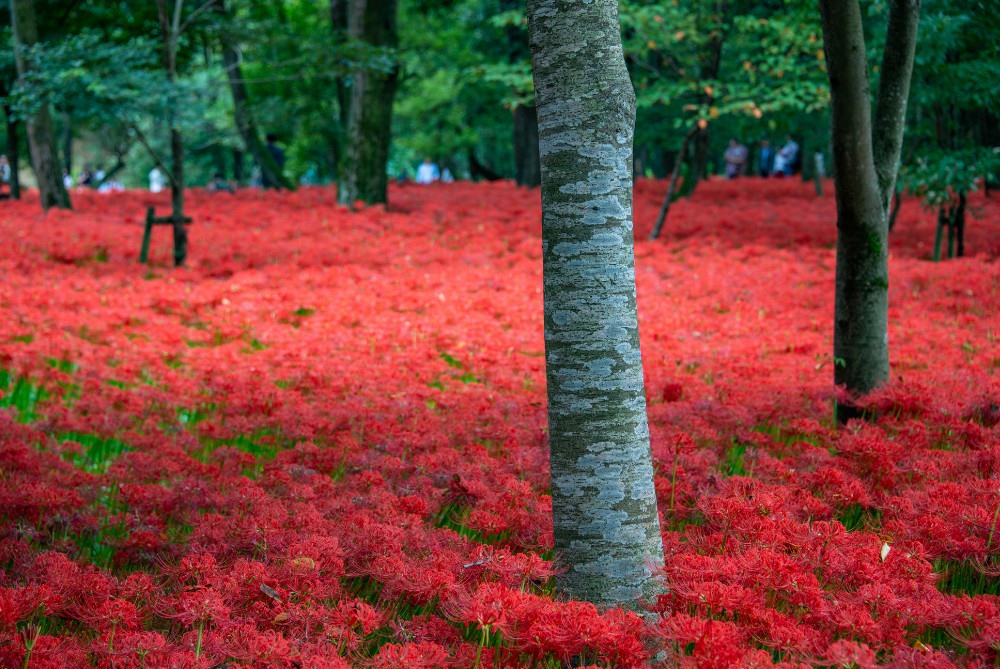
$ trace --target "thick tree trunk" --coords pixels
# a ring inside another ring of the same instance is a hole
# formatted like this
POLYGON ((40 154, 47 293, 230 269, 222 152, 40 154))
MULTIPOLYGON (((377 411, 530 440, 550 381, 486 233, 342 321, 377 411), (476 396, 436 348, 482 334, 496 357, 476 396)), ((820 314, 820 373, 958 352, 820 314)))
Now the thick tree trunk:
POLYGON ((11 172, 9 186, 11 199, 20 199, 20 183, 19 178, 20 156, 20 138, 18 130, 19 123, 15 118, 9 104, 4 106, 6 121, 6 132, 7 154, 11 172))
POLYGON ((538 137, 537 112, 534 105, 520 105, 514 111, 514 134, 515 172, 516 183, 520 186, 535 187, 539 186, 541 182, 538 137))
MULTIPOLYGON (((26 123, 31 157, 40 193, 41 206, 45 209, 53 207, 71 209, 70 199, 63 182, 59 163, 52 119, 47 102, 42 101, 36 112, 26 123)), ((34 0, 12 0, 11 5, 16 61, 19 77, 25 78, 35 66, 24 52, 24 48, 35 44, 38 39, 34 0)))
MULTIPOLYGON (((330 151, 335 173, 339 178, 343 171, 345 138, 350 119, 350 90, 344 77, 337 77, 335 81, 338 106, 338 117, 339 125, 336 132, 331 134, 330 151)), ((343 44, 347 39, 349 26, 348 17, 348 10, 349 0, 330 0, 331 26, 335 44, 343 44)))
MULTIPOLYGON (((900 51, 912 61, 913 49, 904 42, 908 32, 898 27, 920 8, 915 0, 892 0, 884 61, 890 72, 883 69, 875 131, 895 135, 879 137, 873 145, 873 128, 870 109, 868 70, 860 7, 857 0, 820 0, 826 59, 831 88, 833 157, 837 181, 836 194, 838 226, 834 336, 835 384, 842 385, 853 396, 863 395, 885 383, 889 376, 888 329, 888 233, 887 208, 899 155, 911 67, 894 66, 900 51)), ((838 406, 838 419, 844 420, 858 414, 852 402, 838 406)))
MULTIPOLYGON (((338 187, 338 202, 349 205, 358 200, 368 203, 387 203, 387 179, 386 169, 391 135, 391 121, 392 107, 398 81, 398 68, 388 73, 363 69, 356 70, 352 79, 350 114, 346 145, 345 165, 338 187)), ((397 27, 397 14, 398 0, 353 0, 350 7, 349 24, 350 37, 375 47, 395 48, 398 42, 397 27)))
POLYGON ((247 149, 260 168, 263 183, 278 189, 295 190, 294 184, 284 173, 261 139, 249 105, 248 95, 243 80, 239 54, 235 46, 227 36, 223 45, 223 58, 234 104, 234 121, 247 149))
POLYGON ((72 174, 73 140, 73 134, 72 115, 67 111, 62 113, 63 123, 62 152, 62 163, 63 169, 67 174, 72 174))
POLYGON ((664 563, 653 477, 639 341, 634 268, 632 201, 632 149, 636 100, 623 59, 616 0, 528 0, 528 14, 541 153, 545 331, 552 497, 556 554, 567 569, 557 580, 564 593, 602 605, 636 607, 638 598, 654 596, 663 586, 650 572, 664 563))

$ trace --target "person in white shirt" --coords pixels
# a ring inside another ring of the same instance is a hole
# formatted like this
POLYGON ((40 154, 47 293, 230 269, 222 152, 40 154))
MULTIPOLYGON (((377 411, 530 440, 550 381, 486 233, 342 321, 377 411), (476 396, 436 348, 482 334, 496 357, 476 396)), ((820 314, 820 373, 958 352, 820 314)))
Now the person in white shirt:
POLYGON ((799 146, 789 134, 786 143, 778 152, 775 157, 774 168, 774 174, 777 176, 792 176, 799 151, 799 146))
POLYGON ((152 193, 158 193, 162 191, 166 184, 165 176, 159 168, 154 166, 150 171, 148 175, 149 183, 149 188, 152 193))
POLYGON ((429 184, 439 180, 439 171, 437 165, 432 162, 431 158, 427 157, 418 168, 415 181, 419 184, 429 184))

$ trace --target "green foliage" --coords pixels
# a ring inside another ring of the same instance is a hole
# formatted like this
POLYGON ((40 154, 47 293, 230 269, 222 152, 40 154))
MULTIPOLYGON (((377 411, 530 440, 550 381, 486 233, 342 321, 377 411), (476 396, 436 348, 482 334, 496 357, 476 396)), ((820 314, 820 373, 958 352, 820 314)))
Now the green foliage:
POLYGON ((1000 176, 1000 151, 986 147, 974 147, 966 149, 953 151, 935 151, 919 157, 901 168, 899 178, 901 185, 911 192, 921 197, 928 206, 936 207, 950 203, 960 194, 966 194, 977 190, 982 178, 995 182, 1000 176))

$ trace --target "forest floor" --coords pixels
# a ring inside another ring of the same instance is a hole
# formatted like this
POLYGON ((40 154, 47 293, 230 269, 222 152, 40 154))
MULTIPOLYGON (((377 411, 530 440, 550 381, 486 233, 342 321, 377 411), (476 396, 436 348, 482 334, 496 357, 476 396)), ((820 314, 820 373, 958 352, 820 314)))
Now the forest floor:
POLYGON ((868 402, 877 419, 835 431, 831 422, 835 204, 798 180, 703 183, 693 200, 676 203, 659 242, 645 242, 665 185, 643 180, 636 189, 637 281, 649 411, 670 589, 644 616, 564 601, 553 595, 545 423, 539 194, 504 183, 392 187, 390 209, 340 210, 332 190, 312 187, 293 194, 190 192, 190 266, 172 270, 169 231, 156 228, 150 266, 137 264, 146 206, 167 207, 167 195, 74 193, 76 211, 41 214, 36 200, 0 204, 0 451, 0 667, 373 667, 852 667, 986 667, 1000 660, 1000 198, 972 197, 964 259, 930 262, 936 216, 908 198, 890 242, 890 318, 892 383, 868 402))

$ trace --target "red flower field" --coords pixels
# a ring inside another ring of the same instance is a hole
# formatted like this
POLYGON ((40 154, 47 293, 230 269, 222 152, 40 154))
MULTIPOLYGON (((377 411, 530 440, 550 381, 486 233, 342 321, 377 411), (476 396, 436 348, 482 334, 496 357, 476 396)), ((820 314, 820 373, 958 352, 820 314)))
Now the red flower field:
MULTIPOLYGON (((964 259, 929 263, 936 216, 908 198, 891 239, 890 328, 893 382, 869 402, 878 419, 836 430, 831 426, 835 204, 798 180, 706 182, 693 200, 676 203, 660 242, 637 242, 637 279, 650 420, 670 589, 641 615, 560 600, 554 590, 547 470, 538 193, 505 184, 396 187, 390 209, 340 210, 332 190, 189 194, 191 253, 187 269, 172 270, 169 232, 156 229, 150 267, 137 264, 145 207, 167 208, 166 195, 75 193, 76 212, 41 214, 36 200, 0 204, 0 209, 0 577, 0 667, 62 668, 409 667, 988 667, 1000 660, 1000 201, 973 197, 964 259)), ((640 181, 636 194, 636 232, 643 241, 655 217, 664 184, 640 181)))

